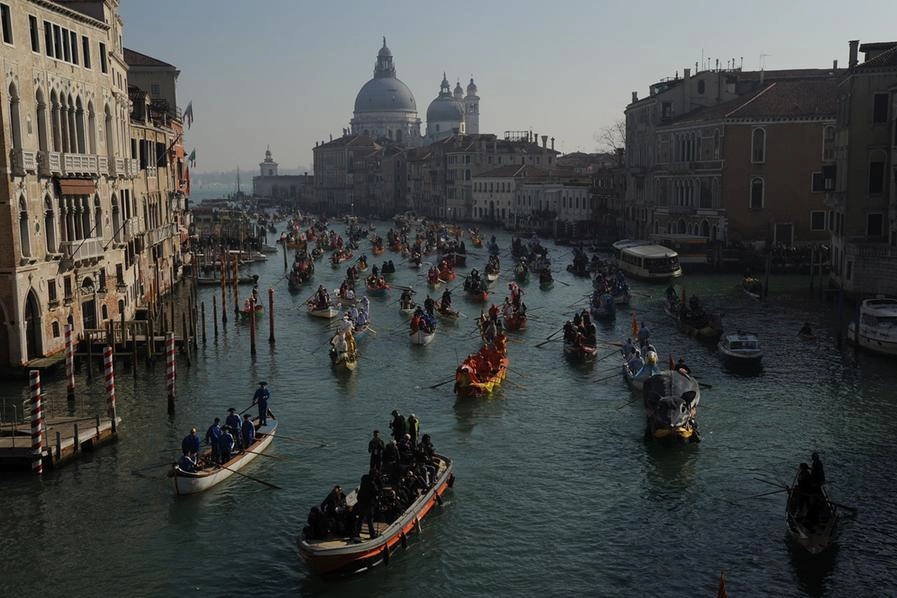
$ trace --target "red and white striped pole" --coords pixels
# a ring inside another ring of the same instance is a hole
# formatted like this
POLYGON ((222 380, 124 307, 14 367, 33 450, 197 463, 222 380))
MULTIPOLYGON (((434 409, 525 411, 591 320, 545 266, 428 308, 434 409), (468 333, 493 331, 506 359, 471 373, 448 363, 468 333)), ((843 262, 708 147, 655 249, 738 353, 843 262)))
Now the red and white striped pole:
POLYGON ((111 419, 111 427, 114 434, 117 431, 116 412, 115 379, 114 375, 113 354, 112 347, 108 346, 104 348, 103 361, 107 408, 108 415, 111 419))
POLYGON ((30 387, 31 411, 32 464, 31 465, 32 472, 36 473, 40 475, 43 471, 42 450, 43 446, 42 439, 43 415, 41 401, 41 388, 40 373, 37 369, 29 371, 30 387))
POLYGON ((74 357, 74 349, 72 341, 72 324, 66 324, 65 329, 65 372, 67 383, 67 399, 72 402, 75 398, 74 357))
POLYGON ((166 352, 167 378, 168 408, 168 413, 173 414, 174 408, 176 381, 175 343, 175 337, 173 331, 166 334, 165 350, 166 352))

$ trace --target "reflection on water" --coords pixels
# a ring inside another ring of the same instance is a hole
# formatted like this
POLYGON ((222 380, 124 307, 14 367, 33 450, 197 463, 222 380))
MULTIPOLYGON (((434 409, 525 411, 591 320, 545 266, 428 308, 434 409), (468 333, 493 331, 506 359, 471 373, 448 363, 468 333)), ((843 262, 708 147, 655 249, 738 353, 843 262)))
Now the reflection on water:
POLYGON ((837 544, 821 554, 814 555, 809 553, 797 544, 786 531, 784 540, 787 544, 792 569, 800 590, 809 596, 816 597, 824 596, 829 585, 829 579, 834 571, 839 548, 837 544))

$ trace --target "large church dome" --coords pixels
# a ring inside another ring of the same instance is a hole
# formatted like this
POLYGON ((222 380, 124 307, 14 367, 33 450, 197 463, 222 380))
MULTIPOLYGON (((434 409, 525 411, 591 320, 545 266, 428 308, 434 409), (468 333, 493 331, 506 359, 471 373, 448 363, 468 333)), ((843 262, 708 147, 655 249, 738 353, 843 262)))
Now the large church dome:
POLYGON ((401 81, 395 78, 375 78, 367 82, 361 89, 356 98, 354 108, 355 113, 390 111, 409 111, 416 112, 416 102, 410 89, 401 81))

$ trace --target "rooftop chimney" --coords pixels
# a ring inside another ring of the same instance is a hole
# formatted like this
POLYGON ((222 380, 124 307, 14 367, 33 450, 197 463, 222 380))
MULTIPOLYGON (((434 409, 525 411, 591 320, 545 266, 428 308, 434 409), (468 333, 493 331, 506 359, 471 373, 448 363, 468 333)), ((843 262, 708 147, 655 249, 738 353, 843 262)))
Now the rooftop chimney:
POLYGON ((687 80, 688 79, 690 78, 691 73, 691 69, 689 68, 684 68, 683 73, 683 78, 687 80))
POLYGON ((543 149, 547 148, 548 135, 543 135, 541 136, 543 149))
POLYGON ((852 69, 857 66, 858 62, 858 52, 859 40, 849 40, 849 68, 852 69))
POLYGON ((551 150, 554 151, 555 149, 555 138, 553 137, 551 137, 551 150))
POLYGON ((834 60, 833 61, 833 70, 836 71, 837 71, 838 67, 838 60, 836 59, 834 60))
POLYGON ((636 91, 632 91, 631 93, 632 103, 634 103, 638 101, 638 92, 636 91))

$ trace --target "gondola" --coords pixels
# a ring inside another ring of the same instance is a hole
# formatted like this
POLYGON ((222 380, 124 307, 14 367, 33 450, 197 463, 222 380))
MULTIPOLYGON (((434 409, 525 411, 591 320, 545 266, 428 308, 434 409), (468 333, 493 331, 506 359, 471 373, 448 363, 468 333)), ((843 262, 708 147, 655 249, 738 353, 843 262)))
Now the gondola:
POLYGON ((744 293, 753 299, 759 301, 762 299, 763 289, 763 285, 760 279, 750 276, 745 276, 742 281, 742 288, 744 293))
MULTIPOLYGON (((421 529, 421 522, 432 509, 443 502, 442 497, 454 483, 453 460, 436 453, 433 460, 436 467, 435 483, 415 500, 394 520, 385 519, 380 511, 372 520, 376 536, 371 538, 366 525, 362 525, 358 535, 339 536, 330 534, 322 538, 312 538, 310 529, 304 529, 297 539, 300 558, 314 571, 321 575, 331 575, 364 571, 383 562, 388 562, 391 554, 401 547, 407 547, 407 536, 421 529)), ((353 490, 346 498, 347 506, 354 506, 357 501, 357 490, 353 490)))
POLYGON ((272 442, 276 433, 278 422, 270 414, 267 419, 267 424, 263 426, 258 425, 258 418, 253 418, 253 422, 256 428, 256 440, 243 452, 234 452, 232 458, 220 466, 212 463, 211 450, 207 450, 200 457, 199 461, 206 465, 193 472, 185 471, 175 464, 169 475, 173 478, 175 493, 179 495, 194 494, 208 489, 223 481, 252 461, 258 454, 263 452, 272 442))
POLYGON ((682 444, 700 441, 696 421, 697 407, 700 401, 700 388, 698 382, 692 377, 679 371, 666 370, 647 379, 643 385, 643 401, 646 418, 645 438, 668 443, 682 444))
POLYGON ((803 489, 799 489, 798 478, 796 475, 793 485, 786 488, 788 495, 786 507, 786 525, 788 533, 795 543, 815 555, 824 552, 833 545, 836 537, 840 515, 836 507, 830 500, 825 485, 803 489))
POLYGON ((563 349, 564 355, 569 358, 580 361, 591 361, 595 359, 598 351, 597 346, 593 346, 576 343, 565 340, 564 342, 563 349))

